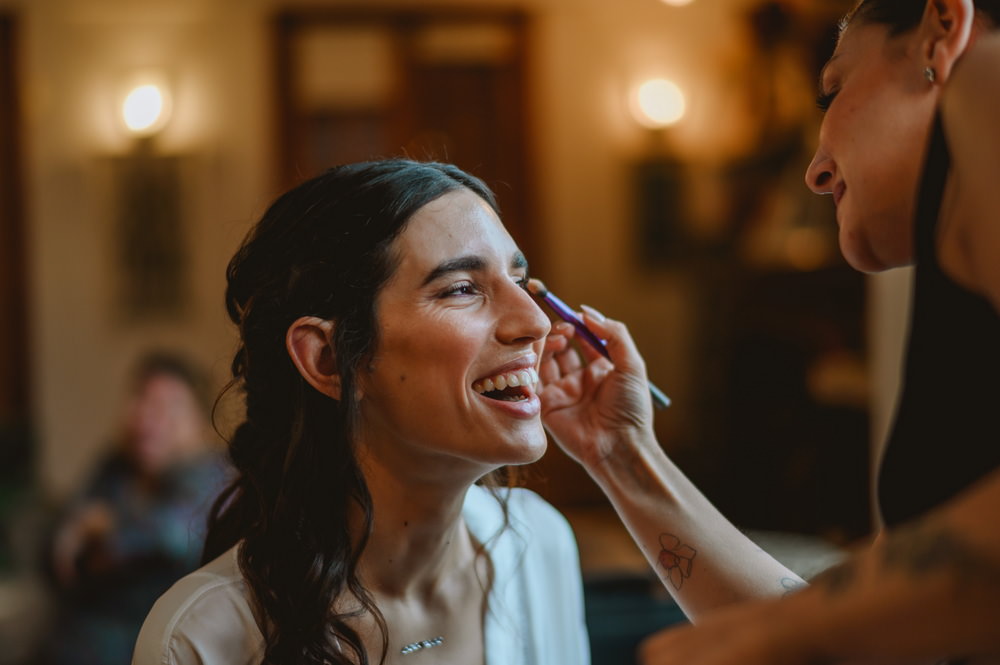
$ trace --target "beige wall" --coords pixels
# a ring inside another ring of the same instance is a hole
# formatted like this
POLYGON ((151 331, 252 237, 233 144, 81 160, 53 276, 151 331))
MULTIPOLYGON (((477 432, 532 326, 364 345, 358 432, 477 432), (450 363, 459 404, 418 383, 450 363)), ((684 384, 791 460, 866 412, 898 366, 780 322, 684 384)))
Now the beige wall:
MULTIPOLYGON (((276 3, 261 0, 0 0, 0 5, 18 8, 22 21, 31 285, 35 418, 40 445, 39 474, 46 488, 58 496, 74 486, 114 429, 126 370, 135 355, 151 343, 185 348, 223 379, 234 341, 222 309, 223 267, 249 223, 271 198, 268 14, 276 3), (115 319, 112 297, 111 215, 114 184, 107 174, 107 157, 121 152, 126 144, 114 121, 115 90, 129 70, 153 66, 168 72, 175 94, 175 114, 163 137, 164 148, 184 156, 184 209, 196 294, 189 317, 167 326, 128 326, 115 319)), ((531 83, 536 106, 532 119, 543 255, 544 279, 568 301, 589 303, 629 322, 649 364, 651 375, 681 406, 661 420, 667 437, 684 429, 683 401, 699 369, 687 364, 692 308, 684 287, 665 273, 644 273, 634 264, 628 167, 649 138, 629 118, 624 98, 634 81, 654 76, 672 77, 692 95, 690 118, 673 132, 679 150, 696 160, 734 150, 741 140, 741 127, 726 97, 725 67, 742 37, 736 19, 742 0, 701 0, 681 9, 651 0, 528 0, 521 4, 536 11, 531 83)))
POLYGON ((220 382, 233 344, 222 306, 223 266, 250 222, 271 195, 267 186, 267 101, 264 86, 268 62, 262 45, 265 37, 257 11, 231 11, 244 3, 184 1, 130 2, 86 2, 67 0, 35 0, 20 5, 26 126, 27 199, 35 421, 40 446, 39 473, 44 486, 58 496, 75 487, 100 449, 115 432, 128 367, 138 353, 152 345, 183 349, 209 367, 220 382), (125 324, 115 312, 112 231, 116 188, 109 174, 109 159, 127 149, 127 139, 114 120, 120 82, 134 69, 155 67, 168 71, 174 91, 174 114, 161 139, 164 151, 183 156, 182 178, 184 229, 189 250, 193 300, 184 319, 164 324, 125 324))

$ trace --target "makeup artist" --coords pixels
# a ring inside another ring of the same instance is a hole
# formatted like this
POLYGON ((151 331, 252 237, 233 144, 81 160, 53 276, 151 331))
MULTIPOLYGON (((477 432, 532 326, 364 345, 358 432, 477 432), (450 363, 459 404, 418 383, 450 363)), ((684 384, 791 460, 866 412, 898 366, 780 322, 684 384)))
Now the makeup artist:
POLYGON ((836 51, 822 72, 820 102, 826 113, 806 183, 816 192, 834 197, 843 255, 855 269, 871 273, 916 263, 913 310, 904 379, 894 426, 879 474, 879 504, 886 525, 870 546, 807 585, 755 546, 718 512, 664 454, 653 433, 644 365, 624 325, 584 308, 586 325, 608 342, 609 361, 588 350, 584 362, 565 346, 574 329, 566 323, 555 326, 542 367, 543 422, 559 444, 584 466, 609 497, 653 567, 695 625, 666 631, 647 640, 641 651, 644 665, 801 664, 852 661, 899 663, 971 658, 1000 659, 1000 236, 1000 32, 1000 2, 980 0, 863 0, 846 18, 836 51))
POLYGON ((134 665, 347 665, 433 663, 444 665, 587 665, 589 658, 577 549, 566 520, 533 492, 503 487, 511 466, 536 461, 547 447, 535 385, 549 320, 526 291, 528 263, 500 221, 493 195, 482 182, 450 165, 389 160, 337 167, 285 193, 265 212, 228 265, 226 299, 229 315, 240 331, 240 344, 232 364, 233 382, 245 396, 246 416, 230 442, 230 456, 240 475, 215 505, 202 568, 181 580, 154 605, 136 645, 134 665))

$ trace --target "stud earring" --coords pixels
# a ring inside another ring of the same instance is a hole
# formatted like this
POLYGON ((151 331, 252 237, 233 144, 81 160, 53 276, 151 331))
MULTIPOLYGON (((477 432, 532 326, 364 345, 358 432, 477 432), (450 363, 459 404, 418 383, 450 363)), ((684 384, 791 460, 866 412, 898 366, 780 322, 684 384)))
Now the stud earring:
POLYGON ((929 83, 934 84, 936 80, 936 72, 932 67, 928 66, 924 68, 924 75, 926 79, 927 79, 929 83))

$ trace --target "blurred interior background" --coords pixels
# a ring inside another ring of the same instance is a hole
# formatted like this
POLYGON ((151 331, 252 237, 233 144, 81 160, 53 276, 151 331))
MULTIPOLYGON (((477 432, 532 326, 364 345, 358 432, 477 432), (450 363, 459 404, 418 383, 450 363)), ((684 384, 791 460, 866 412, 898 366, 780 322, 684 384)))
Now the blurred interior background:
MULTIPOLYGON (((0 0, 0 634, 0 663, 26 663, 52 612, 38 562, 47 517, 83 483, 110 440, 131 365, 149 348, 176 348, 209 369, 216 390, 224 384, 235 338, 222 309, 224 267, 244 233, 279 191, 331 164, 394 154, 448 160, 484 178, 497 192, 508 226, 547 286, 571 304, 585 302, 629 324, 656 382, 675 402, 656 417, 661 443, 728 516, 808 573, 870 530, 869 473, 893 404, 907 294, 906 273, 868 278, 849 269, 838 254, 832 202, 809 192, 802 181, 821 118, 813 103, 818 70, 833 48, 837 18, 850 7, 848 0, 446 0, 430 4, 414 0, 0 0)), ((640 634, 677 618, 593 483, 555 448, 527 473, 527 483, 567 513, 577 530, 585 569, 596 663, 622 663, 640 634)), ((223 408, 221 430, 237 415, 223 408)))

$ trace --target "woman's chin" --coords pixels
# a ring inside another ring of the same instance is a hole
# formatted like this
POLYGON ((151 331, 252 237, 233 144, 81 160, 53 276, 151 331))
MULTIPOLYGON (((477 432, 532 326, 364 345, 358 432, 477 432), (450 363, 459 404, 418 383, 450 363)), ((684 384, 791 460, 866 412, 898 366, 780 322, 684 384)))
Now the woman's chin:
POLYGON ((518 466, 530 464, 539 460, 546 453, 548 442, 543 432, 540 437, 531 437, 520 442, 509 449, 510 454, 507 461, 504 464, 508 466, 518 466))
POLYGON ((881 272, 892 267, 886 264, 878 258, 866 238, 845 232, 845 227, 842 226, 839 238, 842 255, 850 266, 859 272, 871 274, 881 272))

